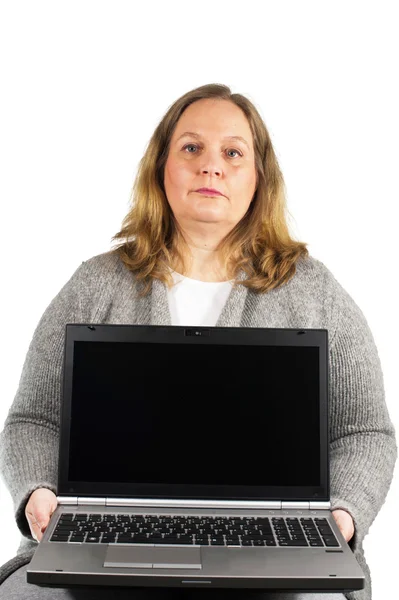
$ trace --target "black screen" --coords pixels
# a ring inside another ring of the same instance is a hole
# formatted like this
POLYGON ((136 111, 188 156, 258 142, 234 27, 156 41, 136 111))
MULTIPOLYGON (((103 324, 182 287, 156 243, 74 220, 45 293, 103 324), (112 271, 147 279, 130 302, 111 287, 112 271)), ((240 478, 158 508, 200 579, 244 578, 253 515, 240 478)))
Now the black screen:
POLYGON ((161 344, 134 342, 80 342, 74 342, 69 474, 69 481, 199 485, 289 486, 320 486, 319 383, 319 349, 315 347, 199 344, 161 344))

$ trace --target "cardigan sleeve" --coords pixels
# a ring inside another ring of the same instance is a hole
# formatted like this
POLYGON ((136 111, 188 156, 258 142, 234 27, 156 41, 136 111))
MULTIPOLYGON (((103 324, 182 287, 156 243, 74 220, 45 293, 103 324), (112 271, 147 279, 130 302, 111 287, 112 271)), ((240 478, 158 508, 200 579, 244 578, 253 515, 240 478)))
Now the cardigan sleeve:
POLYGON ((12 497, 17 525, 23 535, 33 540, 25 514, 25 506, 32 492, 41 487, 50 489, 56 494, 59 444, 59 429, 62 369, 66 323, 81 322, 80 291, 84 279, 85 263, 82 263, 69 280, 47 307, 36 328, 25 359, 17 392, 0 435, 0 471, 4 481, 12 497))
POLYGON ((342 508, 351 514, 356 531, 349 543, 354 553, 360 550, 365 536, 385 501, 393 475, 397 454, 397 447, 394 428, 386 406, 383 377, 380 360, 373 336, 362 312, 355 302, 330 273, 329 284, 329 300, 331 304, 332 329, 329 346, 330 391, 329 395, 330 437, 330 492, 332 509, 342 508))

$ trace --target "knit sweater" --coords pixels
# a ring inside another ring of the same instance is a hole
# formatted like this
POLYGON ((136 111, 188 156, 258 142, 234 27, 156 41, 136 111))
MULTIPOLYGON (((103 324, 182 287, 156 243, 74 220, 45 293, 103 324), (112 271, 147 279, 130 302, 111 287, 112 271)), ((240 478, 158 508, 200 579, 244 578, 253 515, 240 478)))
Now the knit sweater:
MULTIPOLYGON (((349 545, 366 576, 366 589, 346 594, 349 600, 371 600, 371 576, 364 556, 363 541, 385 500, 392 478, 397 452, 394 428, 385 403, 383 378, 380 361, 372 334, 361 310, 324 264, 310 255, 297 261, 295 274, 286 284, 265 293, 256 293, 240 284, 232 289, 216 324, 220 327, 227 326, 278 328, 315 328, 328 330, 330 386, 329 397, 330 443, 330 485, 332 509, 341 508, 351 513, 356 531, 349 545)), ((26 356, 18 389, 0 436, 0 471, 13 499, 16 523, 22 535, 17 555, 0 568, 0 582, 21 566, 29 562, 38 543, 31 536, 25 514, 25 506, 32 492, 41 486, 57 493, 57 481, 61 380, 66 323, 94 323, 171 325, 166 286, 158 280, 153 281, 150 295, 139 297, 140 284, 115 253, 107 252, 83 262, 46 309, 36 328, 26 356)))

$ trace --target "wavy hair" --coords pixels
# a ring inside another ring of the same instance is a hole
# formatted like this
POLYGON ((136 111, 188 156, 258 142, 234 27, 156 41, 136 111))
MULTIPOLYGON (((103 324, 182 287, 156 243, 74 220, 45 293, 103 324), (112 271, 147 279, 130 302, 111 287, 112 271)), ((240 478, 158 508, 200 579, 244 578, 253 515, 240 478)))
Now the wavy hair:
POLYGON ((290 235, 287 223, 287 207, 284 180, 265 124, 254 105, 243 95, 231 92, 230 88, 221 84, 208 84, 189 91, 171 105, 157 126, 140 161, 130 198, 131 208, 123 221, 121 230, 111 239, 119 244, 111 251, 118 254, 128 269, 144 284, 142 294, 147 294, 151 288, 152 279, 157 278, 169 286, 173 285, 171 269, 177 270, 183 275, 187 273, 186 268, 185 251, 188 247, 168 202, 164 186, 164 171, 171 139, 179 118, 188 106, 201 99, 216 98, 232 102, 243 111, 247 119, 253 136, 257 185, 254 197, 245 215, 219 244, 217 250, 229 278, 236 285, 243 285, 257 292, 262 293, 287 283, 295 274, 297 261, 308 256, 307 244, 294 240, 290 235), (247 279, 240 277, 240 270, 246 273, 247 279))

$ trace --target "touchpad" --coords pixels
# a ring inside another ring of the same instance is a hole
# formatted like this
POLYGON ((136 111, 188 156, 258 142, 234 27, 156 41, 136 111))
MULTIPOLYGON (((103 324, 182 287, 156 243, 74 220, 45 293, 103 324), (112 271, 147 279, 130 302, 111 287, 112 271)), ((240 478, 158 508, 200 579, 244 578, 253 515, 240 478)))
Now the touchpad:
POLYGON ((155 568, 198 569, 202 569, 200 548, 186 548, 138 546, 131 547, 110 545, 107 551, 103 567, 128 568, 146 568, 150 569, 155 568))

